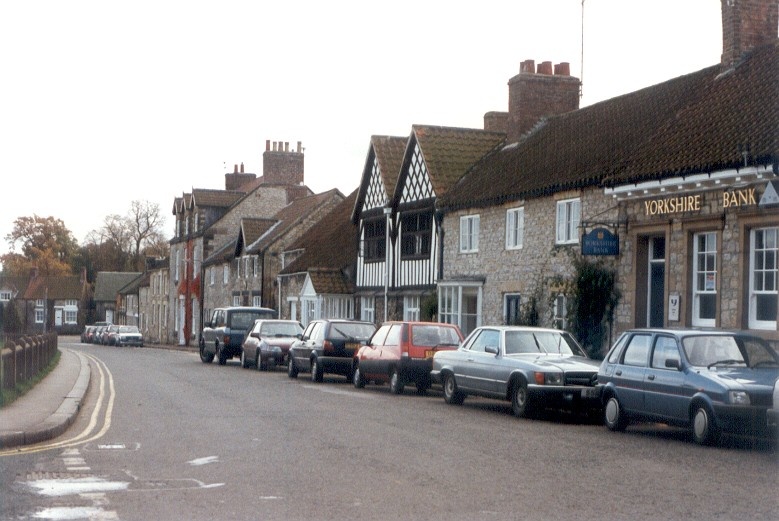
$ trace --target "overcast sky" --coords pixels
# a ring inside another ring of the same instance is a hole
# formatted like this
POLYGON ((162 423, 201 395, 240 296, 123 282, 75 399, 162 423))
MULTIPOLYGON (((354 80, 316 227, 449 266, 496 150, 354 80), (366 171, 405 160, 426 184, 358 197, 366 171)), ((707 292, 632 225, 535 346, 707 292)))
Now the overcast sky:
POLYGON ((173 199, 194 188, 224 188, 224 174, 243 161, 246 172, 261 174, 265 140, 304 144, 306 184, 317 193, 337 187, 347 196, 359 183, 371 135, 409 136, 412 123, 482 128, 484 112, 508 110, 508 79, 517 74, 522 60, 570 62, 572 74, 583 78, 582 107, 717 64, 722 53, 720 0, 585 0, 582 19, 582 0, 532 0, 460 2, 415 0, 243 1, 62 1, 8 0, 0 4, 0 254, 9 251, 5 239, 17 217, 34 215, 60 217, 80 242, 110 214, 125 215, 133 199, 157 202, 167 219, 165 231, 171 235, 173 199))

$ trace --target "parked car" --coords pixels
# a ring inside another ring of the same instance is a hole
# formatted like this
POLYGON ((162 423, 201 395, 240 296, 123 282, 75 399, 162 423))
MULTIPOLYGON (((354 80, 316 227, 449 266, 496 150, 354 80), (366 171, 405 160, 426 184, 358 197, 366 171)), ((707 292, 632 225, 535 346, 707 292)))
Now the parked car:
POLYGON ((97 326, 90 325, 86 325, 80 336, 80 341, 83 343, 90 343, 95 330, 97 326))
POLYGON ((210 319, 205 322, 199 338, 199 350, 201 361, 205 363, 211 363, 216 355, 219 365, 225 365, 227 360, 241 355, 243 340, 257 319, 277 318, 277 312, 271 308, 253 307, 226 307, 214 309, 210 319))
POLYGON ((600 389, 597 385, 598 362, 589 359, 573 337, 567 332, 551 329, 517 326, 482 326, 472 331, 459 349, 452 351, 439 351, 433 356, 432 380, 443 383, 445 402, 452 404, 462 404, 467 395, 475 395, 511 401, 513 414, 520 417, 532 416, 546 408, 565 409, 588 413, 600 410, 600 389))
POLYGON ((370 381, 380 384, 389 382, 391 393, 398 394, 402 393, 406 384, 414 383, 418 392, 422 393, 430 388, 431 382, 430 374, 433 356, 437 351, 457 349, 464 337, 457 325, 432 322, 385 322, 373 335, 367 345, 361 347, 355 357, 353 368, 353 383, 355 387, 360 388, 370 381))
POLYGON ((322 382, 324 373, 331 373, 343 375, 351 381, 353 358, 359 348, 368 341, 377 328, 373 323, 369 322, 340 319, 324 319, 310 322, 299 339, 292 343, 289 352, 288 377, 295 379, 300 371, 310 371, 312 381, 322 382))
POLYGON ((101 330, 99 343, 102 345, 113 345, 115 335, 118 329, 118 325, 110 324, 112 325, 104 326, 102 330, 101 330))
POLYGON ((761 338, 743 332, 657 329, 637 329, 625 332, 618 339, 601 365, 598 378, 603 387, 602 397, 605 409, 605 424, 612 431, 622 431, 632 421, 655 421, 689 428, 695 441, 700 444, 716 444, 723 433, 766 437, 768 431, 767 409, 776 407, 776 382, 779 377, 779 357, 761 338))
POLYGON ((295 320, 261 319, 255 321, 254 325, 242 343, 241 365, 245 368, 256 366, 258 370, 266 370, 271 364, 275 366, 284 364, 287 360, 290 346, 304 330, 301 324, 295 320))
POLYGON ((96 326, 94 332, 92 336, 92 343, 96 344, 100 344, 101 342, 102 335, 103 331, 109 326, 103 325, 99 326, 96 326))
POLYGON ((137 326, 122 325, 124 326, 119 326, 113 340, 114 344, 119 347, 124 346, 134 346, 143 347, 144 343, 143 335, 137 326))
POLYGON ((767 411, 767 423, 769 430, 769 435, 775 439, 779 436, 779 380, 778 378, 774 384, 771 409, 770 407, 767 411))

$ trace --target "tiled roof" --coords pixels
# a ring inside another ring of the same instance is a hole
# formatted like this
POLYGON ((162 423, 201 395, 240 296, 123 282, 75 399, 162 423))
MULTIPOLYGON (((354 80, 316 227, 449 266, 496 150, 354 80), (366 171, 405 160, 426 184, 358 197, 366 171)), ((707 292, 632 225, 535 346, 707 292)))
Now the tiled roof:
POLYGON ((119 290, 140 275, 140 272, 98 272, 96 278, 95 285, 94 300, 98 302, 107 302, 114 301, 119 290))
POLYGON ((29 282, 29 276, 8 276, 0 274, 0 289, 11 291, 15 295, 22 296, 29 282))
POLYGON ((241 231, 244 250, 244 253, 252 253, 247 251, 246 251, 249 247, 272 228, 278 224, 278 220, 274 218, 243 218, 241 221, 241 231))
POLYGON ((544 195, 558 191, 589 186, 614 185, 736 167, 744 164, 738 146, 748 143, 752 162, 764 162, 779 152, 779 47, 773 45, 756 50, 745 63, 722 76, 718 65, 575 111, 548 119, 518 143, 507 145, 478 164, 436 203, 441 209, 488 206, 506 201, 544 195))
POLYGON ((352 218, 356 223, 359 218, 359 214, 363 206, 369 187, 369 183, 373 170, 373 156, 375 155, 384 188, 388 197, 392 197, 396 186, 408 141, 408 137, 386 136, 372 136, 370 147, 366 160, 352 218))
POLYGON ((477 162, 505 142, 505 134, 483 130, 423 125, 413 125, 411 138, 404 159, 394 197, 396 201, 400 199, 408 163, 413 153, 413 142, 419 144, 435 194, 439 197, 444 194, 477 162))
POLYGON ((356 228, 350 219, 351 213, 359 190, 355 190, 289 247, 289 251, 304 249, 304 253, 293 262, 282 270, 281 274, 299 273, 317 268, 331 268, 341 270, 352 265, 357 259, 357 243, 356 228))
POLYGON ((48 300, 81 299, 84 287, 80 276, 53 276, 49 277, 41 276, 37 276, 32 279, 26 289, 23 298, 27 300, 34 300, 47 298, 48 300))
POLYGON ((242 191, 226 190, 204 189, 193 189, 192 193, 193 205, 200 207, 214 207, 227 208, 231 206, 246 194, 242 191))
POLYGON ((335 295, 352 294, 354 291, 354 284, 349 281, 344 275, 342 270, 334 268, 313 268, 308 270, 308 275, 317 294, 322 295, 326 294, 335 295))
POLYGON ((342 200, 343 196, 338 189, 333 189, 322 193, 312 195, 294 200, 274 215, 274 219, 277 223, 272 230, 266 229, 250 242, 246 236, 246 253, 257 253, 265 249, 274 241, 299 223, 319 206, 325 203, 329 198, 338 197, 342 200))
POLYGON ((150 276, 148 272, 141 274, 119 289, 118 293, 124 295, 136 293, 141 286, 148 286, 149 284, 150 276))

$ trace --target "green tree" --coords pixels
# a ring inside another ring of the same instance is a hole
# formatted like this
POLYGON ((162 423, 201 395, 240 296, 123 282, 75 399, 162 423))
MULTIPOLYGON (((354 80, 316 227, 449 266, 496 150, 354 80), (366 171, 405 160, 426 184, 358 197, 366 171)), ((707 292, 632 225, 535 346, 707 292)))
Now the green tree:
POLYGON ((602 346, 608 330, 613 322, 613 314, 622 295, 616 285, 616 273, 615 269, 602 260, 591 260, 587 257, 581 256, 573 256, 573 262, 575 273, 571 288, 569 316, 571 331, 587 350, 589 355, 598 359, 602 358, 602 346))

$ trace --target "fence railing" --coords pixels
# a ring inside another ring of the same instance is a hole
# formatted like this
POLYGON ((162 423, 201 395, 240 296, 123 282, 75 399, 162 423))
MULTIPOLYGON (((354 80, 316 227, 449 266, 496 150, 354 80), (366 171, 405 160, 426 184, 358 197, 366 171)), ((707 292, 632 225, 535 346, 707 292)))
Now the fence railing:
POLYGON ((0 389, 12 389, 34 377, 51 362, 57 351, 58 345, 56 332, 47 334, 16 336, 5 336, 3 348, 0 352, 0 389))

